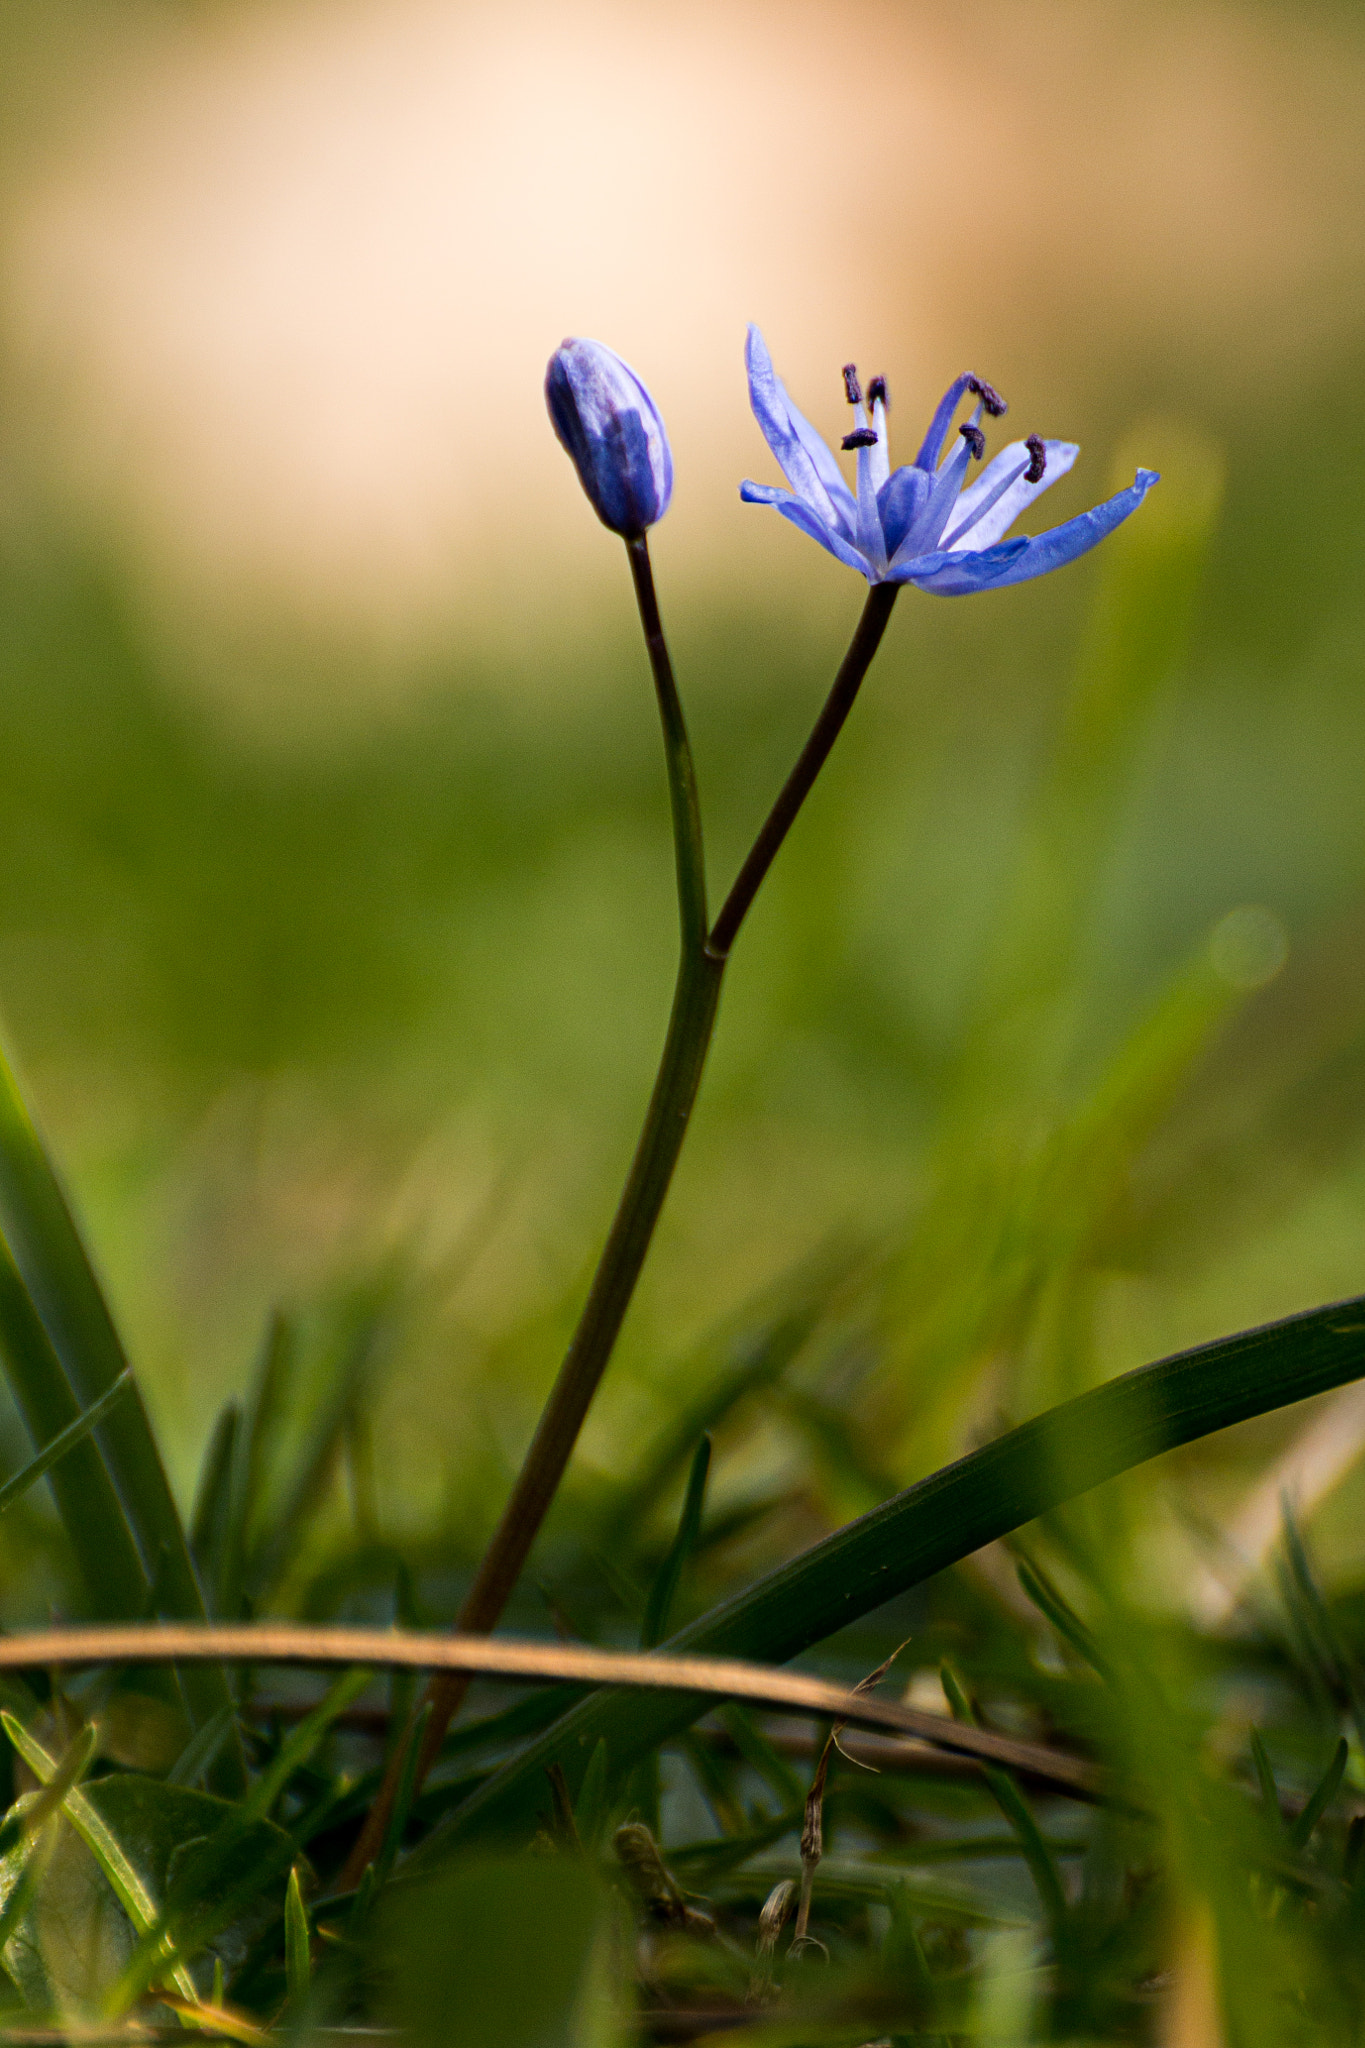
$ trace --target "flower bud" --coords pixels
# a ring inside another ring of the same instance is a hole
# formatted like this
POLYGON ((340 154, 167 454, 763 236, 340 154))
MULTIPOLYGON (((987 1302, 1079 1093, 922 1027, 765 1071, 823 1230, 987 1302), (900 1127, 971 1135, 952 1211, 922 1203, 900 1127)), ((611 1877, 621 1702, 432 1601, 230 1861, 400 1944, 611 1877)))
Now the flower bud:
POLYGON ((612 350, 595 341, 570 337, 551 357, 546 376, 546 400, 556 435, 574 463, 582 486, 603 524, 627 539, 639 537, 667 511, 672 489, 672 457, 662 419, 642 381, 612 350))

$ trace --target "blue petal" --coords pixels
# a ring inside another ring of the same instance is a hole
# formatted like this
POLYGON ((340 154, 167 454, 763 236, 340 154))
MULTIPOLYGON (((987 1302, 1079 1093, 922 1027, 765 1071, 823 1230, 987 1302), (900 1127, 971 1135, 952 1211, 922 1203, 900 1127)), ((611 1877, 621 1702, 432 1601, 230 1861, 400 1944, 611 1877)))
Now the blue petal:
MULTIPOLYGON (((879 488, 887 479, 884 444, 876 442, 857 449, 856 464, 857 486, 855 543, 859 550, 873 566, 876 581, 885 573, 887 554, 878 501, 879 488)), ((861 402, 855 408, 855 418, 858 428, 865 428, 867 423, 865 410, 861 402)))
POLYGON ((574 463, 584 489, 599 517, 611 530, 628 537, 638 535, 663 516, 671 497, 673 474, 671 452, 659 410, 640 378, 614 351, 595 341, 571 337, 556 351, 547 368, 545 394, 554 430, 574 463))
POLYGON ((842 477, 838 477, 839 492, 835 492, 832 479, 827 481, 831 467, 838 471, 831 452, 825 449, 823 458, 818 464, 807 442, 820 440, 808 423, 795 413, 775 373, 761 331, 751 322, 746 343, 746 360, 752 409, 765 438, 794 491, 810 507, 820 521, 834 529, 851 528, 852 498, 842 477))
MULTIPOLYGON (((897 556, 913 559, 938 546, 953 514, 972 456, 970 444, 962 438, 931 480, 931 487, 920 512, 897 550, 897 556)), ((971 416, 974 424, 979 418, 981 409, 979 405, 971 416)))
POLYGON ((855 536, 857 520, 855 500, 833 452, 817 431, 793 403, 782 381, 775 378, 776 387, 785 406, 791 426, 813 464, 831 500, 836 522, 850 540, 855 536))
POLYGON ((965 374, 956 379, 945 394, 934 415, 914 465, 923 470, 931 472, 937 468, 955 412, 969 384, 969 377, 965 374))
POLYGON ((873 400, 871 411, 871 426, 879 437, 871 452, 871 474, 878 495, 889 480, 891 469, 889 457, 889 438, 886 401, 879 397, 873 400))
POLYGON ((1037 497, 1071 469, 1079 451, 1077 443, 1045 441, 1046 466, 1043 476, 1035 484, 1025 481, 1032 454, 1023 440, 1009 444, 959 496, 953 524, 943 543, 949 549, 969 540, 975 550, 993 545, 1037 497))
POLYGON ((947 595, 969 594, 981 589, 993 587, 1031 544, 1021 536, 1003 541, 984 551, 948 550, 940 549, 893 564, 886 580, 898 583, 911 583, 934 594, 947 595))
POLYGON ((932 487, 931 477, 917 466, 902 466, 894 471, 879 493, 878 503, 888 555, 894 555, 921 511, 932 487))
POLYGON ((991 585, 1001 587, 1032 579, 1068 564, 1095 546, 1135 511, 1149 490, 1159 479, 1159 473, 1139 468, 1134 483, 1099 506, 1026 542, 1024 550, 991 585))
POLYGON ((860 552, 851 545, 838 530, 820 519, 802 497, 775 487, 760 485, 747 480, 740 485, 740 496, 745 502, 772 505, 802 531, 817 541, 839 560, 868 578, 869 582, 877 580, 873 568, 860 552))

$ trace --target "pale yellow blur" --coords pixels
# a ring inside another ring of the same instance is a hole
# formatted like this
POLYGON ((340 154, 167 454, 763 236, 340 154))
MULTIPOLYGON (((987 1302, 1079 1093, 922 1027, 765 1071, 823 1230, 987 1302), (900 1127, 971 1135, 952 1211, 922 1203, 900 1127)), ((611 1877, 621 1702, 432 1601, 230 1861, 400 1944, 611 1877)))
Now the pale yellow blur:
MULTIPOLYGON (((32 156, 5 206, 9 437, 31 472, 117 537, 158 609, 203 620, 250 611, 409 644, 450 630, 532 632, 567 582, 589 599, 621 573, 548 431, 539 395, 545 357, 567 331, 606 338, 641 369, 664 407, 678 460, 678 496, 659 544, 681 584, 777 577, 793 594, 834 570, 735 495, 740 476, 776 474, 747 413, 739 358, 746 319, 760 319, 787 380, 827 428, 840 424, 838 365, 889 373, 905 442, 948 375, 973 366, 1008 386, 1022 425, 1065 434, 1113 362, 1185 350, 1197 378, 1220 374, 1256 393, 1321 361, 1360 311, 1362 63, 1325 25, 1219 5, 985 4, 964 12, 919 4, 815 5, 449 4, 449 0, 282 1, 266 8, 150 12, 51 104, 63 141, 32 156)), ((1063 490, 1089 503, 1108 466, 1101 451, 1063 490)))

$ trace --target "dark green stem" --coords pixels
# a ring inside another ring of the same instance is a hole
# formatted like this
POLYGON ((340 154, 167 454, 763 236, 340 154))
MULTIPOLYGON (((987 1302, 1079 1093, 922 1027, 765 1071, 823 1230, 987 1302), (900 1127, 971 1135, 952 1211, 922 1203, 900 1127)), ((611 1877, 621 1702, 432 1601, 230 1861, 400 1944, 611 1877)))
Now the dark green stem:
MULTIPOLYGON (((491 1632, 503 1612, 562 1477, 627 1311, 682 1147, 714 1026, 725 962, 708 952, 703 838, 694 764, 659 613, 646 538, 642 535, 625 543, 660 711, 674 841, 680 933, 679 965, 665 1044, 640 1139, 584 1308, 508 1502, 456 1618, 455 1628, 468 1633, 491 1632)), ((355 1883, 382 1844, 416 1726, 410 1723, 348 1860, 344 1878, 355 1883)), ((425 1699, 430 1708, 417 1760, 416 1783, 421 1784, 468 1689, 468 1678, 452 1674, 432 1680, 425 1699)))
MULTIPOLYGON (((714 1026, 725 962, 709 952, 702 831, 693 760, 659 615, 646 539, 642 536, 626 544, 659 706, 670 794, 680 927, 680 958, 671 1015, 657 1077, 631 1167, 583 1311, 506 1507, 457 1618, 458 1629, 478 1634, 492 1629, 503 1611, 562 1477, 631 1301, 684 1140, 714 1026)), ((434 1758, 468 1681, 436 1680, 421 1770, 434 1758)))
POLYGON ((654 680, 664 742, 674 843, 682 957, 701 952, 707 939, 708 920, 703 835, 695 769, 671 662, 661 624, 646 536, 626 542, 641 622, 654 680))
POLYGON ((555 1491, 613 1347, 642 1267, 685 1135, 709 1043, 721 987, 723 963, 688 956, 680 972, 663 1057, 636 1154, 579 1323, 533 1439, 503 1519, 462 1608, 458 1626, 476 1632, 490 1628, 498 1618, 555 1491))
POLYGON ((854 637, 804 748, 754 842, 718 916, 709 939, 710 951, 721 957, 728 955, 742 922, 846 720, 889 621, 900 586, 884 583, 871 585, 854 637))
MULTIPOLYGON (((660 712, 672 814, 680 927, 680 959, 666 1043, 636 1153, 580 1319, 513 1489, 454 1624, 463 1633, 488 1633, 497 1625, 562 1478, 632 1299, 684 1140, 711 1038, 731 944, 753 899, 842 727, 884 632, 897 593, 894 585, 873 586, 846 656, 806 745, 757 838, 714 928, 708 933, 702 830, 694 766, 658 609, 646 539, 642 534, 626 544, 660 712)), ((354 1885, 378 1853, 416 1731, 410 1723, 339 1880, 354 1885)), ((420 1784, 439 1753, 447 1729, 469 1686, 465 1675, 447 1674, 433 1679, 426 1696, 431 1708, 417 1760, 416 1783, 420 1784)))

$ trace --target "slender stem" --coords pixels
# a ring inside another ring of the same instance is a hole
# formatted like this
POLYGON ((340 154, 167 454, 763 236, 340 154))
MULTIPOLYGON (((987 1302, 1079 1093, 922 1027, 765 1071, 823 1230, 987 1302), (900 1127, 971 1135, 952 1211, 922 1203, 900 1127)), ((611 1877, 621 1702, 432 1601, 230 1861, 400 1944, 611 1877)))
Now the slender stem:
POLYGON ((664 741, 674 841, 682 954, 701 951, 706 942, 708 923, 703 836, 695 768, 668 650, 661 625, 646 535, 626 542, 639 612, 654 679, 664 741))
POLYGON ((719 1000, 724 963, 686 956, 680 972, 663 1057, 637 1150, 586 1304, 501 1521, 460 1610, 456 1627, 471 1634, 490 1630, 498 1620, 556 1490, 613 1347, 640 1273, 682 1144, 697 1091, 719 1000))
MULTIPOLYGON (((680 929, 680 955, 671 1015, 658 1073, 635 1154, 584 1308, 506 1507, 454 1624, 466 1633, 488 1633, 496 1626, 554 1497, 630 1303, 683 1144, 714 1024, 725 963, 708 951, 703 838, 694 764, 659 613, 646 538, 642 535, 625 543, 659 706, 670 796, 680 929)), ((357 1881, 382 1841, 416 1723, 410 1722, 347 1862, 347 1877, 357 1881)), ((469 1687, 468 1676, 450 1673, 432 1680, 425 1695, 431 1709, 421 1740, 415 1783, 420 1786, 469 1687)))
MULTIPOLYGON (((477 1634, 491 1629, 499 1618, 558 1486, 610 1355, 637 1283, 685 1136, 713 1029, 725 965, 706 948, 707 917, 702 832, 693 760, 660 621, 645 537, 626 543, 661 712, 674 832, 680 929, 680 960, 667 1037, 640 1139, 583 1311, 506 1508, 461 1608, 456 1627, 477 1634)), ((423 1750, 434 1757, 444 1736, 439 1683, 423 1750)))
POLYGON ((854 637, 808 740, 752 846, 716 920, 708 944, 709 951, 722 958, 727 956, 741 925, 769 869, 844 724, 885 631, 900 586, 884 583, 871 585, 854 637))
MULTIPOLYGON (((897 593, 894 585, 872 587, 850 647, 806 745, 745 861, 715 926, 708 935, 702 833, 694 766, 657 605, 647 544, 643 535, 626 543, 660 711, 670 792, 680 924, 680 959, 668 1033, 638 1146, 584 1309, 506 1507, 456 1619, 455 1628, 467 1634, 490 1633, 500 1617, 553 1499, 627 1312, 684 1140, 715 1022, 725 968, 737 930, 845 721, 884 632, 897 593)), ((339 1881, 354 1885, 380 1850, 416 1730, 414 1719, 399 1742, 339 1881)), ((468 1690, 471 1674, 447 1671, 432 1678, 425 1697, 431 1708, 421 1740, 413 1785, 421 1785, 468 1690)))

